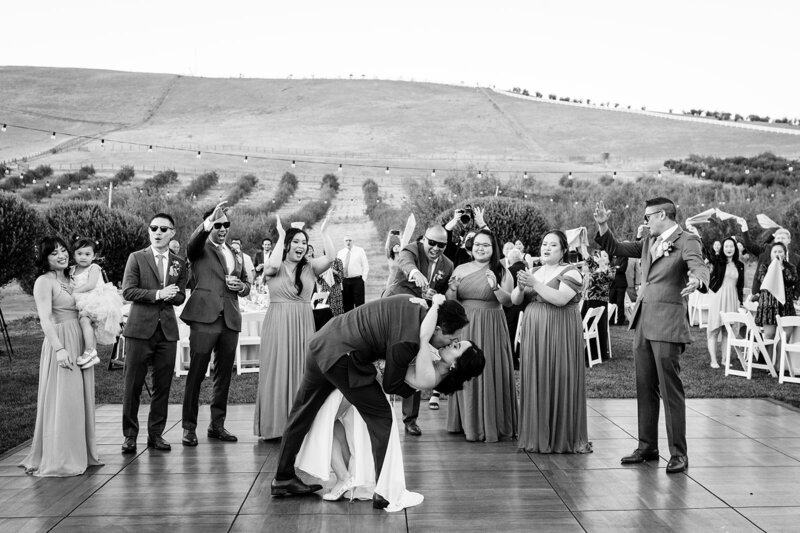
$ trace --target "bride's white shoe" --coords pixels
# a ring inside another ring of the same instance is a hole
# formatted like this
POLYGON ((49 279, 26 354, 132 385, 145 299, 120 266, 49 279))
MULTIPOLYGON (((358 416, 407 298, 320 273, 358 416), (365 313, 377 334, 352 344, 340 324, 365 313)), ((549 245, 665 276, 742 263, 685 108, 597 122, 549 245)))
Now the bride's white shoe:
POLYGON ((335 484, 332 488, 331 491, 323 495, 322 499, 326 501, 338 501, 343 497, 345 493, 353 488, 353 482, 352 478, 349 478, 343 482, 335 484))

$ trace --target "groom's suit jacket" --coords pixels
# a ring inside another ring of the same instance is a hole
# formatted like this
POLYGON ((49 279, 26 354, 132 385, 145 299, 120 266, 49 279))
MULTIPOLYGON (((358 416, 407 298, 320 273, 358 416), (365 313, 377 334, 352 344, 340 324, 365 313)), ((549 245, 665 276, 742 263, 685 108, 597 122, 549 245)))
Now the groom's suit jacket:
POLYGON ((191 264, 193 290, 181 314, 181 319, 188 324, 195 322, 209 324, 215 322, 219 316, 223 315, 227 327, 234 331, 241 331, 241 314, 238 300, 239 296, 246 296, 250 291, 250 284, 242 262, 238 255, 234 254, 234 268, 232 274, 244 282, 244 289, 240 295, 228 288, 224 278, 227 274, 225 258, 220 250, 208 240, 208 233, 202 223, 195 230, 189 240, 187 247, 187 256, 191 264))
POLYGON ((123 334, 126 337, 146 340, 151 338, 160 322, 165 338, 169 341, 177 341, 179 337, 176 315, 173 306, 180 306, 185 300, 186 296, 185 292, 188 276, 188 270, 186 260, 169 251, 165 285, 176 284, 180 290, 171 301, 155 300, 156 292, 162 288, 158 278, 156 263, 151 247, 130 254, 125 268, 123 280, 123 297, 132 303, 123 334))
MULTIPOLYGON (((398 295, 373 301, 333 318, 322 328, 312 336, 308 344, 307 357, 315 359, 323 373, 329 371, 342 356, 350 354, 348 370, 350 387, 366 386, 375 381, 376 371, 373 362, 386 358, 387 374, 392 374, 395 361, 387 356, 393 346, 403 343, 413 343, 418 346, 420 325, 427 311, 419 305, 411 302, 408 295, 398 295)), ((396 361, 407 366, 408 361, 396 361)))
POLYGON ((709 284, 709 270, 702 258, 702 244, 697 236, 678 227, 667 240, 673 249, 667 254, 660 254, 656 257, 651 257, 651 248, 659 236, 651 236, 636 242, 623 242, 617 241, 610 230, 602 235, 598 233, 594 240, 607 251, 610 256, 641 257, 642 283, 633 312, 630 329, 641 328, 647 340, 686 344, 691 343, 691 337, 688 318, 688 300, 680 295, 688 282, 689 272, 701 281, 702 293, 709 284))

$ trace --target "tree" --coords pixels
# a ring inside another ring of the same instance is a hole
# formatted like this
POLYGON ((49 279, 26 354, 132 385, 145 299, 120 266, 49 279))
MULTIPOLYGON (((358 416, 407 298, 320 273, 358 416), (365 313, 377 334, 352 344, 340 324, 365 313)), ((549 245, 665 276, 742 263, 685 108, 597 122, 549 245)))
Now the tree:
POLYGON ((47 228, 44 222, 33 207, 15 194, 0 192, 0 225, 4 230, 0 234, 0 264, 0 287, 7 284, 15 279, 19 280, 23 289, 28 293, 32 292, 33 283, 37 275, 36 260, 36 246, 47 233, 47 228))

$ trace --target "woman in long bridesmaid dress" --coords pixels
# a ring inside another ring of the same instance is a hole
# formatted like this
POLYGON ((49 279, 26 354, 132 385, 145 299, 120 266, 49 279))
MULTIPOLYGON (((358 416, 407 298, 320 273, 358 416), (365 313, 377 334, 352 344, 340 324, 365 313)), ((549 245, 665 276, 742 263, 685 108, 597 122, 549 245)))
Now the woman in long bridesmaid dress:
POLYGON ((514 286, 512 276, 501 263, 496 239, 489 230, 483 229, 475 235, 472 247, 473 261, 458 266, 451 277, 447 295, 447 299, 457 299, 465 309, 469 322, 462 332, 462 338, 471 339, 483 348, 487 364, 482 375, 464 383, 464 389, 453 394, 448 402, 447 430, 451 432, 464 432, 466 440, 493 442, 514 437, 517 422, 516 391, 510 338, 503 306, 511 303, 510 294, 514 286))
POLYGON ((311 298, 314 291, 316 278, 330 267, 336 256, 333 244, 326 231, 327 217, 320 227, 326 255, 308 260, 306 253, 308 248, 308 233, 295 227, 285 231, 278 216, 276 222, 279 236, 273 252, 266 261, 263 275, 270 294, 270 305, 263 322, 261 336, 259 381, 254 416, 254 434, 262 439, 271 439, 281 437, 305 368, 305 354, 307 342, 315 330, 311 298))
POLYGON ((518 447, 526 451, 540 453, 587 453, 593 451, 588 438, 585 387, 584 345, 582 333, 582 323, 578 304, 581 295, 582 277, 575 267, 564 262, 568 246, 566 236, 560 230, 552 230, 544 236, 541 247, 541 267, 532 272, 522 271, 518 274, 518 287, 512 291, 512 303, 517 304, 526 301, 521 337, 520 362, 520 402, 518 447))
POLYGON ((95 384, 93 367, 82 370, 76 364, 77 356, 83 352, 83 337, 78 318, 78 311, 71 293, 69 280, 64 272, 69 262, 69 254, 65 243, 60 238, 46 238, 40 243, 38 261, 42 273, 34 284, 34 296, 41 325, 45 336, 41 351, 36 422, 30 452, 20 465, 31 475, 46 477, 63 477, 83 474, 89 466, 101 465, 95 438, 95 384))

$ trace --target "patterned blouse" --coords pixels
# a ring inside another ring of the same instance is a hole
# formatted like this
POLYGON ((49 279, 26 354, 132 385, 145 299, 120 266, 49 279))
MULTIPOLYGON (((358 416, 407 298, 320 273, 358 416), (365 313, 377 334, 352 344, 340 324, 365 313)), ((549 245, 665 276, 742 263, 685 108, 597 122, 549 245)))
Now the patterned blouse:
POLYGON ((343 272, 344 271, 342 259, 336 258, 330 268, 333 274, 334 285, 330 285, 321 274, 317 280, 323 291, 330 293, 327 302, 334 317, 344 313, 343 304, 342 286, 343 272))
POLYGON ((585 278, 585 287, 584 296, 586 300, 594 300, 608 302, 609 298, 610 287, 614 281, 617 268, 609 266, 608 270, 602 271, 598 270, 598 265, 594 257, 590 255, 586 260, 589 271, 585 278))

